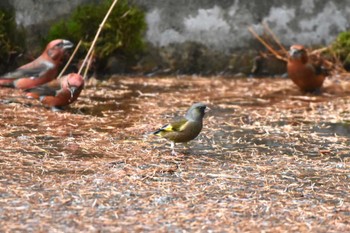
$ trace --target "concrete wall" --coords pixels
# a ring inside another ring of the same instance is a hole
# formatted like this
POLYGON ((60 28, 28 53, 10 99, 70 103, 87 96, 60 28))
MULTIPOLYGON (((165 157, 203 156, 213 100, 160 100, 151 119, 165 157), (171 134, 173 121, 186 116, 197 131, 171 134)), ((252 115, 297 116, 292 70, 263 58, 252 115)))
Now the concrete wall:
POLYGON ((99 2, 99 0, 1 0, 0 7, 3 3, 3 5, 9 5, 13 7, 16 11, 16 22, 24 27, 28 27, 43 24, 46 22, 54 21, 67 15, 75 8, 79 5, 84 3, 88 3, 99 2))
MULTIPOLYGON (((339 32, 349 29, 350 13, 350 0, 329 1, 319 0, 297 0, 291 1, 271 0, 267 1, 255 0, 173 0, 133 0, 136 4, 146 11, 146 17, 148 28, 145 38, 152 48, 139 65, 145 66, 149 65, 148 70, 163 69, 169 69, 187 72, 230 70, 234 72, 246 71, 251 68, 251 62, 244 59, 246 53, 249 61, 252 55, 247 49, 251 51, 263 48, 247 30, 247 26, 252 26, 257 32, 262 33, 262 22, 266 22, 285 46, 295 43, 299 43, 307 45, 323 45, 331 43, 339 32), (199 63, 189 67, 189 63, 199 63)), ((2 4, 12 5, 17 11, 16 22, 30 28, 35 28, 36 33, 41 34, 45 29, 38 29, 37 25, 44 25, 65 16, 78 5, 87 2, 98 2, 102 0, 72 0, 68 1, 56 0, 2 0, 2 4)))
POLYGON ((219 50, 226 51, 230 48, 239 48, 248 46, 251 36, 247 29, 248 26, 253 26, 258 32, 262 29, 261 23, 264 22, 268 23, 279 38, 286 44, 296 43, 296 42, 309 45, 316 44, 326 44, 331 42, 338 33, 349 28, 350 14, 350 0, 327 1, 321 0, 304 0, 284 1, 268 0, 270 1, 252 0, 233 0, 229 1, 225 0, 218 1, 208 0, 191 0, 173 1, 155 0, 146 2, 141 0, 137 3, 147 8, 147 20, 149 27, 146 38, 154 44, 158 46, 164 46, 174 42, 179 43, 186 41, 193 41, 200 42, 219 50))

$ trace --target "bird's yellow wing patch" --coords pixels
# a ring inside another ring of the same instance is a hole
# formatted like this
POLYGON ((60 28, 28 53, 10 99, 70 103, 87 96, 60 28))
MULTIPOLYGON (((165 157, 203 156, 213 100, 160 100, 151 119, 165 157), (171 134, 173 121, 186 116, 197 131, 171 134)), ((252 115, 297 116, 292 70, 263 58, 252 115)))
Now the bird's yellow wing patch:
POLYGON ((164 131, 171 132, 173 131, 173 126, 170 124, 167 125, 161 128, 163 132, 164 131))
POLYGON ((163 133, 172 132, 176 132, 183 131, 188 123, 189 122, 185 119, 181 119, 181 120, 165 125, 157 131, 154 134, 158 135, 163 133))
POLYGON ((182 119, 175 122, 173 122, 170 124, 169 124, 171 128, 171 131, 182 131, 187 127, 185 126, 189 123, 188 122, 185 118, 182 119))
POLYGON ((184 122, 179 128, 178 131, 183 131, 187 126, 189 122, 188 121, 184 122))

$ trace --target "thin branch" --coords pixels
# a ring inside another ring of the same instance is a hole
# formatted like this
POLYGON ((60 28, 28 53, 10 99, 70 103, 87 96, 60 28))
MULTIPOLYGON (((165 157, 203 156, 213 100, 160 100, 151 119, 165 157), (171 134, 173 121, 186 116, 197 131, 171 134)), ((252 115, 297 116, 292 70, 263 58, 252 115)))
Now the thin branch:
POLYGON ((88 71, 90 68, 92 61, 92 60, 94 56, 94 50, 93 50, 90 56, 86 67, 84 71, 83 79, 85 80, 87 76, 88 71))
POLYGON ((281 49, 284 53, 286 56, 288 53, 288 52, 285 48, 281 43, 279 40, 270 28, 268 24, 265 22, 263 22, 263 26, 266 31, 271 35, 273 39, 276 43, 281 49))
POLYGON ((253 35, 255 37, 272 53, 276 58, 287 62, 287 59, 284 57, 283 57, 276 52, 273 48, 258 35, 252 28, 253 27, 248 27, 248 29, 253 35))
POLYGON ((328 50, 330 49, 328 47, 324 47, 322 48, 316 49, 309 53, 313 55, 314 54, 318 54, 328 50))
POLYGON ((99 28, 97 32, 89 50, 85 57, 81 67, 80 68, 78 72, 78 74, 80 74, 88 59, 93 50, 99 36, 100 32, 101 32, 103 27, 107 20, 114 7, 118 1, 119 0, 114 0, 109 9, 103 20, 99 26, 99 28))
POLYGON ((61 78, 61 77, 68 67, 73 59, 79 48, 82 42, 82 41, 81 39, 75 48, 69 59, 64 67, 61 71, 57 78, 57 79, 61 78))

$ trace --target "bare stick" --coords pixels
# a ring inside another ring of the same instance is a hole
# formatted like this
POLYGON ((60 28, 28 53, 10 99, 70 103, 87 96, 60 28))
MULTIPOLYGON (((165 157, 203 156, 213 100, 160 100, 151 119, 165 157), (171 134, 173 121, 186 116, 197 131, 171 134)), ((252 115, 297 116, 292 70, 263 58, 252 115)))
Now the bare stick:
POLYGON ((329 49, 330 52, 334 58, 336 62, 334 63, 338 66, 336 67, 339 72, 340 70, 340 73, 348 73, 344 67, 345 60, 344 63, 340 61, 340 59, 336 54, 333 49, 329 49))
POLYGON ((332 47, 324 47, 322 48, 316 49, 309 53, 311 55, 317 55, 322 53, 323 52, 328 50, 331 54, 333 58, 335 61, 334 63, 325 59, 323 61, 326 65, 330 67, 335 67, 331 69, 336 69, 338 71, 342 73, 346 73, 346 71, 343 64, 342 63, 336 55, 334 51, 330 48, 332 47))
POLYGON ((79 48, 82 42, 82 40, 80 40, 73 52, 70 57, 63 69, 61 71, 57 78, 57 79, 61 78, 61 77, 68 67, 73 59, 79 48))
POLYGON ((286 58, 281 56, 266 42, 250 27, 248 27, 248 29, 254 36, 255 37, 272 53, 276 58, 287 62, 287 59, 286 58))
POLYGON ((88 71, 91 65, 93 57, 94 57, 94 50, 93 50, 88 60, 87 66, 86 67, 84 73, 83 79, 85 80, 87 76, 88 71))
POLYGON ((80 74, 87 61, 88 57, 89 58, 92 51, 93 50, 100 33, 112 10, 116 4, 118 0, 114 0, 103 20, 99 26, 99 28, 91 45, 88 52, 85 57, 83 62, 78 72, 78 74, 80 74))
POLYGON ((312 54, 319 54, 330 49, 329 47, 325 47, 317 49, 316 49, 309 53, 312 54))
POLYGON ((283 45, 282 45, 277 37, 270 28, 266 22, 263 22, 263 26, 266 31, 271 35, 273 39, 278 45, 282 50, 285 53, 283 54, 288 54, 288 52, 283 45))

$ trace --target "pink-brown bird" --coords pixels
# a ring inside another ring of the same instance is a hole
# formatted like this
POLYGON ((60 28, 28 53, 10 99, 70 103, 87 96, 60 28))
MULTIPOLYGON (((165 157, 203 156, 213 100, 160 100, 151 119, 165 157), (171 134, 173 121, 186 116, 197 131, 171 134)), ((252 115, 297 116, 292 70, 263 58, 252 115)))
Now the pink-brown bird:
POLYGON ((57 111, 62 110, 63 107, 67 106, 77 100, 84 86, 84 80, 82 76, 76 73, 71 73, 58 79, 53 80, 48 83, 35 88, 24 90, 28 92, 27 96, 31 98, 39 99, 42 104, 48 107, 52 107, 52 110, 57 111))
POLYGON ((319 92, 322 86, 325 79, 329 74, 330 71, 328 67, 326 67, 322 58, 316 57, 314 59, 310 59, 304 46, 300 45, 292 45, 289 51, 289 57, 287 66, 288 74, 289 78, 298 86, 301 91, 306 92, 315 92, 315 93, 319 92))
POLYGON ((61 39, 57 39, 50 42, 42 54, 38 58, 33 61, 18 68, 14 71, 1 76, 0 77, 0 86, 14 87, 20 89, 28 89, 33 88, 51 81, 57 77, 58 73, 58 69, 64 57, 66 50, 73 47, 73 43, 67 40, 61 39))

